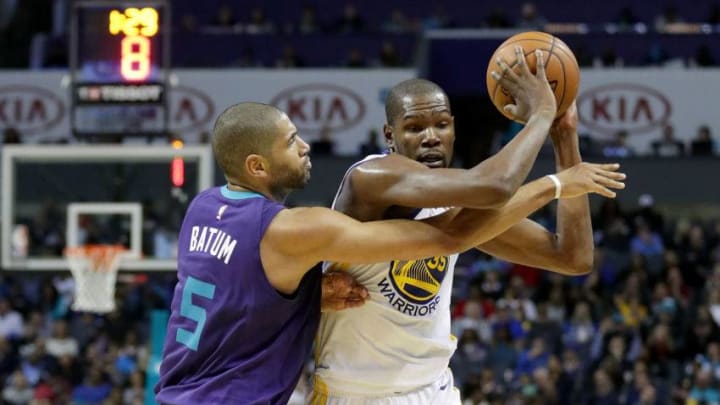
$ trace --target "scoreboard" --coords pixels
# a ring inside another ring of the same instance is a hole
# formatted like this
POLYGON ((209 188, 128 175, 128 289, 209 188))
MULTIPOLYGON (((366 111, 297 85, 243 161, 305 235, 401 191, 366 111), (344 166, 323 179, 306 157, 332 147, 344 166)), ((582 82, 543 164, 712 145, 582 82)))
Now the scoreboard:
POLYGON ((71 126, 76 137, 131 136, 160 136, 167 132, 168 117, 166 92, 170 69, 170 11, 169 2, 162 0, 133 1, 81 0, 73 3, 72 8, 70 60, 71 97, 72 103, 71 126))

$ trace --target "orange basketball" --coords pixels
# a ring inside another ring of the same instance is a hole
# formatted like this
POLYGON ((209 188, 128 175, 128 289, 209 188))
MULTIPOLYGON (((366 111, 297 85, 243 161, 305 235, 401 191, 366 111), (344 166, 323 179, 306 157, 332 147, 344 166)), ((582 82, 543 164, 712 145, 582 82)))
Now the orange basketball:
POLYGON ((511 115, 503 110, 503 106, 514 103, 509 93, 490 75, 492 71, 502 72, 496 62, 496 58, 500 57, 512 68, 517 72, 515 46, 518 45, 522 46, 528 66, 531 72, 535 73, 536 61, 535 50, 540 48, 543 52, 546 74, 551 87, 554 91, 557 102, 557 116, 562 115, 572 103, 577 95, 580 77, 578 64, 572 51, 563 41, 552 35, 543 32, 531 31, 514 35, 501 44, 497 49, 490 60, 486 75, 486 81, 489 96, 498 110, 508 118, 513 119, 511 115))

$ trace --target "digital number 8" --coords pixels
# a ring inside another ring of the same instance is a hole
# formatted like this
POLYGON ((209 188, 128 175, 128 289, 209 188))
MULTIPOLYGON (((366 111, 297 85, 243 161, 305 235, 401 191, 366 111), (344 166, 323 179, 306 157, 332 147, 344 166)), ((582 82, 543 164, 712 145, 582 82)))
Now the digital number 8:
POLYGON ((141 36, 128 36, 122 39, 121 48, 121 74, 126 80, 137 81, 144 80, 149 76, 150 70, 150 58, 151 44, 148 38, 141 36))

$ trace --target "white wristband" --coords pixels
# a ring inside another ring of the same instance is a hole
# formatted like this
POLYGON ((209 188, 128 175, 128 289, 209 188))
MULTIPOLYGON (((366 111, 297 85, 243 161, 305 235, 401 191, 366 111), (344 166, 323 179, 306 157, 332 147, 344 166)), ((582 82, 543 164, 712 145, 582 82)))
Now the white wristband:
POLYGON ((562 185, 560 181, 556 175, 555 174, 551 174, 547 176, 551 179, 555 186, 555 194, 554 199, 559 199, 561 195, 562 189, 562 185))

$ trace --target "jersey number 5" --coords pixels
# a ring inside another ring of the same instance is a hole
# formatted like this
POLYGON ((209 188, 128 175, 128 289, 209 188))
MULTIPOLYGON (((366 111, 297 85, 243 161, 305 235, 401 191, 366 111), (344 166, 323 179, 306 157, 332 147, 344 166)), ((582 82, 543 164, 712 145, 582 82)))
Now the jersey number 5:
POLYGON ((192 277, 188 277, 183 288, 180 309, 180 315, 197 323, 195 330, 191 331, 181 328, 177 329, 176 341, 184 345, 193 351, 197 351, 198 346, 206 321, 207 314, 206 310, 192 303, 192 298, 194 294, 212 300, 215 292, 215 285, 196 279, 192 277))

